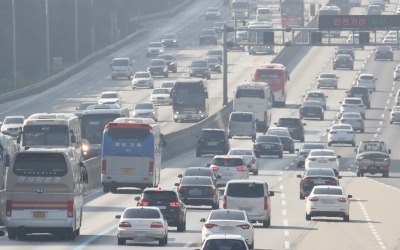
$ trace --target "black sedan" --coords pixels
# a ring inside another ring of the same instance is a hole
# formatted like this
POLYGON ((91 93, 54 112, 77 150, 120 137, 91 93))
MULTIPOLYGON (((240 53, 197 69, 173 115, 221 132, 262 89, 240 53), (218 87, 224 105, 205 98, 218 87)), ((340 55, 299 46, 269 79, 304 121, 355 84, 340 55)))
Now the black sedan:
POLYGON ((393 51, 391 47, 392 46, 377 46, 375 49, 375 55, 374 60, 389 60, 393 61, 393 51))
POLYGON ((352 70, 354 69, 354 61, 351 55, 345 54, 337 54, 333 61, 333 70, 340 68, 344 68, 352 70))
POLYGON ((300 107, 299 111, 300 119, 307 118, 316 118, 322 120, 324 120, 324 111, 322 107, 320 106, 308 105, 304 105, 300 107))
POLYGON ((201 206, 210 206, 214 209, 219 209, 219 191, 215 185, 211 177, 207 176, 186 176, 182 178, 180 183, 174 183, 178 188, 178 192, 181 199, 186 205, 201 206))
POLYGON ((168 71, 171 71, 173 73, 177 73, 177 69, 178 67, 176 59, 173 55, 169 54, 162 54, 157 57, 159 59, 164 59, 164 60, 168 67, 168 71))
POLYGON ((278 136, 274 135, 259 135, 255 141, 254 140, 253 149, 254 153, 257 158, 261 156, 262 155, 276 155, 280 158, 283 158, 283 145, 280 140, 278 136))
POLYGON ((166 47, 173 47, 178 48, 179 46, 179 40, 178 36, 174 33, 166 33, 168 34, 164 34, 161 39, 161 43, 166 47))
POLYGON ((213 72, 221 73, 222 71, 220 62, 217 57, 206 57, 206 59, 208 63, 210 71, 213 72))
POLYGON ((314 186, 321 185, 325 185, 338 186, 339 182, 340 176, 336 177, 335 173, 332 169, 328 168, 311 168, 307 170, 306 170, 303 176, 299 175, 296 177, 301 178, 300 185, 300 191, 299 198, 303 200, 303 199, 309 195, 312 190, 314 186))
POLYGON ((205 166, 207 167, 187 167, 183 174, 179 174, 178 177, 181 178, 189 176, 206 176, 211 177, 215 186, 216 186, 216 180, 219 178, 221 178, 221 176, 215 176, 214 171, 211 170, 209 166, 205 166))

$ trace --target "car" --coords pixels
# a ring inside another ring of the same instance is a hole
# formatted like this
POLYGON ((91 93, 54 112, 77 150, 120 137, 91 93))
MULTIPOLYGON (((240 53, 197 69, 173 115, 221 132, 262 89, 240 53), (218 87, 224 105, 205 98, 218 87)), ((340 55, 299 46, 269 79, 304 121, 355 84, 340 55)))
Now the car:
POLYGON ((205 58, 208 63, 209 69, 211 72, 215 72, 220 73, 222 72, 222 70, 220 62, 217 57, 207 57, 205 58))
POLYGON ((125 245, 127 240, 148 240, 158 241, 160 246, 165 246, 168 242, 168 224, 161 211, 158 207, 138 206, 140 207, 129 207, 125 209, 121 215, 116 215, 115 218, 119 219, 117 230, 118 245, 125 245))
POLYGON ((254 228, 246 212, 246 211, 234 209, 220 209, 216 210, 211 210, 207 218, 201 218, 200 221, 204 223, 202 227, 202 242, 205 242, 206 238, 211 235, 218 234, 229 234, 238 235, 242 236, 245 240, 250 249, 254 249, 254 228))
POLYGON ((182 201, 179 196, 179 195, 175 189, 162 188, 159 187, 155 188, 148 188, 144 189, 141 195, 135 197, 138 207, 142 206, 147 207, 158 207, 162 213, 165 219, 170 227, 176 227, 178 232, 184 232, 186 229, 186 205, 182 201))
POLYGON ((274 123, 277 127, 287 127, 289 131, 291 138, 295 140, 299 140, 300 142, 304 142, 305 138, 304 131, 304 127, 306 124, 307 123, 303 123, 300 118, 295 118, 290 117, 286 118, 279 118, 278 122, 274 123))
POLYGON ((247 164, 249 172, 250 172, 254 175, 258 175, 259 169, 259 161, 255 155, 252 149, 242 148, 232 148, 228 153, 227 155, 230 156, 240 156, 244 159, 247 164))
POLYGON ((248 38, 248 32, 245 30, 238 30, 240 31, 236 31, 236 33, 235 37, 238 38, 242 39, 245 43, 246 42, 248 38))
POLYGON ((345 54, 337 54, 334 59, 333 62, 333 70, 340 69, 338 68, 347 69, 353 70, 354 68, 354 61, 351 55, 345 54))
POLYGON ((185 176, 181 178, 180 183, 175 183, 178 192, 181 200, 187 205, 202 206, 211 206, 212 209, 219 209, 219 189, 215 186, 212 178, 208 176, 185 176))
POLYGON ((299 149, 296 149, 294 150, 298 152, 296 159, 296 164, 297 168, 299 168, 304 167, 305 161, 307 158, 309 154, 312 149, 327 149, 325 143, 313 142, 304 142, 299 149))
POLYGON ((173 48, 178 48, 179 46, 179 39, 176 33, 165 33, 167 34, 163 34, 161 38, 161 43, 162 43, 164 47, 168 48, 172 47, 173 48))
POLYGON ((172 104, 172 100, 170 95, 171 89, 169 88, 155 88, 151 93, 150 97, 150 101, 155 105, 170 105, 172 104))
POLYGON ((385 142, 384 141, 370 140, 363 140, 365 141, 361 141, 358 148, 354 150, 356 154, 359 154, 365 152, 369 152, 373 151, 378 152, 382 152, 387 154, 391 154, 391 149, 388 149, 385 142))
POLYGON ((326 98, 328 98, 322 91, 312 90, 314 91, 309 91, 303 96, 304 98, 304 100, 316 100, 320 102, 324 110, 326 110, 326 98))
POLYGON ((271 127, 267 130, 266 135, 274 135, 278 136, 283 146, 283 151, 287 151, 290 153, 294 153, 295 149, 294 142, 290 135, 290 133, 287 127, 271 127))
POLYGON ((202 29, 201 33, 199 35, 199 45, 216 45, 218 44, 218 40, 217 35, 214 29, 202 29))
POLYGON ((366 132, 365 131, 365 127, 364 120, 360 113, 356 112, 345 112, 341 114, 339 118, 339 123, 342 124, 350 124, 352 127, 354 131, 359 131, 362 133, 366 132))
POLYGON ((399 123, 400 123, 400 106, 393 106, 390 112, 390 124, 399 123))
POLYGON ((350 219, 349 213, 350 207, 350 200, 352 197, 351 195, 347 195, 343 188, 340 186, 335 186, 321 185, 319 186, 315 186, 306 200, 306 220, 309 221, 314 217, 320 216, 329 217, 342 217, 344 222, 348 222, 350 219))
POLYGON ((366 107, 360 97, 346 97, 342 102, 338 102, 341 104, 339 111, 339 113, 349 112, 353 112, 360 113, 360 114, 365 120, 366 108, 366 107))
POLYGON ((154 121, 158 121, 158 108, 152 103, 137 103, 134 107, 132 111, 132 117, 135 118, 150 118, 154 120, 154 121))
POLYGON ((99 103, 97 102, 81 102, 79 106, 79 107, 76 108, 77 111, 81 111, 86 110, 89 106, 93 105, 97 105, 99 103))
POLYGON ((355 48, 362 48, 360 49, 364 50, 364 46, 359 44, 359 33, 354 33, 349 34, 349 36, 347 40, 347 44, 352 45, 354 49, 355 48))
POLYGON ((229 115, 228 128, 228 138, 230 139, 234 136, 248 136, 253 140, 257 139, 256 138, 256 134, 257 130, 255 114, 254 116, 253 112, 248 112, 234 111, 229 115))
POLYGON ((336 176, 334 171, 332 169, 328 168, 313 168, 305 171, 304 175, 297 175, 297 178, 301 178, 300 185, 300 189, 299 198, 304 201, 305 197, 308 197, 314 186, 325 185, 335 186, 339 186, 339 182, 340 176, 336 176))
POLYGON ((385 11, 385 1, 388 2, 388 0, 370 0, 369 5, 376 5, 380 6, 381 10, 384 11, 385 11))
POLYGON ((317 76, 317 89, 324 88, 330 88, 337 89, 338 87, 338 79, 339 77, 334 73, 322 73, 317 76))
POLYGON ((192 61, 189 67, 189 77, 198 77, 202 78, 211 79, 211 72, 209 68, 208 61, 204 59, 196 59, 192 61))
POLYGON ((316 100, 303 100, 303 105, 302 103, 299 107, 301 108, 303 106, 317 106, 322 108, 323 109, 322 103, 320 101, 316 100))
POLYGON ((121 58, 114 58, 111 63, 110 65, 111 71, 111 78, 112 80, 116 80, 119 77, 126 77, 127 79, 131 79, 132 75, 132 63, 129 57, 123 57, 121 58))
POLYGON ((351 56, 354 61, 355 57, 355 52, 353 47, 351 46, 345 45, 341 45, 335 48, 335 56, 339 54, 346 54, 351 56))
POLYGON ((356 142, 355 141, 355 136, 356 138, 355 132, 350 124, 333 124, 328 130, 327 128, 328 136, 327 134, 328 140, 328 146, 332 146, 334 144, 351 144, 352 147, 354 147, 356 142))
POLYGON ((375 91, 376 89, 376 84, 377 78, 375 78, 373 74, 369 73, 362 73, 364 74, 360 74, 357 79, 357 83, 356 85, 360 87, 365 87, 369 90, 371 91, 375 91))
POLYGON ((253 149, 254 153, 257 158, 261 157, 261 155, 275 155, 279 157, 277 158, 283 158, 283 145, 281 141, 278 136, 274 135, 259 135, 253 144, 253 149))
POLYGON ((379 150, 376 151, 370 150, 362 152, 361 152, 357 154, 356 159, 357 177, 363 177, 365 173, 373 174, 374 175, 380 173, 382 174, 382 177, 389 177, 390 163, 391 162, 390 158, 389 153, 384 152, 379 150))
POLYGON ((323 107, 319 104, 316 105, 304 104, 299 108, 299 119, 308 118, 306 119, 315 118, 322 120, 324 120, 324 111, 323 107))
POLYGON ((221 129, 207 128, 203 128, 199 136, 197 136, 196 153, 196 157, 200 157, 204 154, 226 154, 229 152, 230 148, 230 144, 226 134, 225 130, 221 129))
POLYGON ((114 91, 105 91, 100 94, 100 96, 98 96, 98 104, 116 104, 121 105, 122 101, 122 98, 118 92, 114 91))
POLYGON ((271 215, 272 205, 270 197, 274 196, 274 191, 269 191, 268 185, 265 181, 259 180, 232 180, 227 183, 224 191, 223 202, 223 209, 235 209, 242 210, 246 212, 250 220, 254 223, 258 222, 261 223, 264 228, 270 227, 271 223, 271 215))
POLYGON ((227 50, 233 51, 234 50, 245 51, 245 45, 243 44, 247 43, 242 38, 238 37, 231 37, 227 39, 227 50))
POLYGON ((17 138, 19 134, 22 130, 23 125, 25 118, 26 117, 22 116, 18 115, 20 116, 6 116, 4 119, 2 123, 0 123, 1 127, 0 129, 2 134, 7 134, 15 138, 17 138))
POLYGON ((177 63, 176 59, 173 55, 169 54, 162 54, 157 56, 158 59, 164 59, 164 60, 168 67, 168 71, 171 71, 173 73, 177 73, 178 64, 177 63))
POLYGON ((175 85, 175 81, 165 81, 160 84, 160 88, 167 88, 171 90, 174 86, 175 85))
POLYGON ((164 59, 152 59, 150 62, 150 63, 147 68, 147 70, 153 77, 155 76, 159 76, 168 77, 168 66, 165 61, 164 59))
POLYGON ((334 151, 333 150, 325 149, 312 149, 309 154, 305 161, 305 170, 307 170, 313 168, 329 168, 333 170, 337 177, 339 174, 339 163, 338 159, 342 158, 341 157, 340 155, 336 155, 334 151))
POLYGON ((208 7, 204 13, 205 18, 206 20, 215 19, 219 20, 221 19, 221 15, 219 9, 216 7, 208 7))
POLYGON ((393 77, 394 81, 398 81, 400 78, 400 64, 399 64, 394 68, 393 77))
POLYGON ((384 44, 388 44, 392 49, 393 50, 399 50, 400 48, 400 46, 397 44, 398 38, 396 35, 386 35, 383 40, 382 43, 384 44))
POLYGON ((211 177, 212 180, 215 186, 217 186, 217 179, 222 177, 220 176, 216 176, 214 172, 211 170, 209 166, 204 166, 206 167, 187 167, 183 174, 179 174, 178 177, 178 178, 182 178, 181 179, 186 176, 206 176, 211 177))
POLYGON ((217 34, 222 34, 222 31, 223 33, 225 23, 223 22, 214 22, 213 26, 212 24, 212 29, 214 29, 217 34))
POLYGON ((375 51, 374 61, 375 60, 389 60, 393 61, 393 54, 394 54, 391 46, 377 46, 374 51, 375 51))
POLYGON ((218 58, 219 61, 222 65, 223 59, 223 51, 220 49, 212 49, 214 50, 209 50, 206 52, 206 56, 209 57, 214 57, 218 58))
POLYGON ((351 90, 346 91, 347 95, 347 97, 360 97, 362 100, 365 106, 369 109, 371 104, 370 97, 370 93, 372 93, 372 91, 368 90, 368 88, 360 86, 353 86, 349 89, 351 90))
POLYGON ((134 73, 134 75, 132 81, 132 89, 141 88, 148 88, 153 89, 154 87, 154 80, 152 76, 149 72, 141 71, 134 73))
POLYGON ((157 56, 164 53, 165 49, 164 45, 160 42, 150 42, 147 47, 146 56, 146 57, 157 56))
POLYGON ((225 249, 236 250, 234 249, 241 250, 249 250, 248 246, 245 240, 242 236, 238 235, 226 234, 212 234, 205 239, 201 247, 201 249, 197 248, 194 250, 204 250, 225 249))
POLYGON ((378 5, 375 4, 371 4, 367 6, 366 14, 369 15, 381 15, 382 13, 381 7, 378 5))
POLYGON ((251 166, 245 162, 244 158, 240 156, 228 155, 216 155, 213 159, 211 164, 209 165, 210 169, 214 172, 216 176, 220 176, 222 177, 217 179, 217 187, 225 186, 228 181, 234 179, 249 179, 249 170, 248 170, 251 166))

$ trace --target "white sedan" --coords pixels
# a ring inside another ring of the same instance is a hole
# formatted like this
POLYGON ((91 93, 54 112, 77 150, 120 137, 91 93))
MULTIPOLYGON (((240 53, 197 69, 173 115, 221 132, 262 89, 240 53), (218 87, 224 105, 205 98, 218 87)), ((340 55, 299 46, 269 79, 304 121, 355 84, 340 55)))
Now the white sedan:
POLYGON ((312 217, 322 216, 325 217, 342 217, 344 221, 348 222, 350 219, 349 213, 350 209, 350 201, 351 195, 347 195, 341 186, 335 186, 322 185, 318 186, 315 186, 308 197, 306 199, 306 220, 310 221, 312 217))
POLYGON ((393 106, 390 113, 390 124, 396 123, 400 123, 400 106, 393 106))
POLYGON ((157 207, 142 207, 129 207, 125 209, 122 215, 117 215, 116 218, 120 219, 117 230, 118 245, 125 245, 127 240, 139 241, 148 240, 158 241, 160 246, 165 246, 168 242, 168 224, 159 208, 157 207))
POLYGON ((306 160, 305 161, 305 170, 307 170, 310 168, 329 168, 334 170, 336 175, 338 176, 339 174, 339 163, 338 159, 342 157, 339 155, 336 156, 334 151, 333 150, 325 149, 314 149, 312 150, 311 150, 306 160))
POLYGON ((373 74, 360 74, 358 77, 357 82, 357 86, 360 86, 368 88, 370 90, 375 91, 376 89, 376 79, 373 74))
POLYGON ((317 87, 318 89, 324 87, 337 89, 338 87, 338 79, 339 77, 334 73, 321 73, 317 78, 317 83, 318 81, 317 87))
POLYGON ((107 92, 102 92, 98 98, 98 104, 116 104, 121 105, 122 102, 122 98, 118 92, 114 91, 105 91, 107 92))
POLYGON ((345 101, 340 102, 341 106, 340 107, 340 113, 349 112, 355 112, 360 113, 363 118, 365 118, 366 108, 361 98, 359 97, 347 97, 343 100, 345 101))
POLYGON ((356 138, 355 132, 350 124, 333 124, 331 128, 327 130, 328 134, 328 146, 330 146, 333 144, 351 144, 353 148, 355 145, 355 136, 356 138))
POLYGON ((227 155, 231 155, 240 156, 244 159, 247 164, 251 166, 251 168, 248 168, 249 172, 252 172, 254 176, 255 175, 258 175, 259 167, 259 162, 254 153, 253 149, 241 148, 232 148, 228 153, 227 155))
POLYGON ((150 73, 148 72, 144 72, 136 72, 132 79, 132 89, 141 88, 154 88, 154 80, 150 73))
POLYGON ((172 89, 166 88, 155 88, 152 92, 150 96, 150 101, 155 105, 171 105, 172 103, 170 94, 171 90, 172 89))
POLYGON ((202 229, 202 242, 204 242, 207 237, 211 235, 218 234, 224 234, 239 235, 243 237, 246 241, 250 249, 254 249, 254 228, 244 210, 228 209, 220 209, 216 210, 212 210, 209 214, 207 219, 203 218, 199 221, 204 223, 202 229))

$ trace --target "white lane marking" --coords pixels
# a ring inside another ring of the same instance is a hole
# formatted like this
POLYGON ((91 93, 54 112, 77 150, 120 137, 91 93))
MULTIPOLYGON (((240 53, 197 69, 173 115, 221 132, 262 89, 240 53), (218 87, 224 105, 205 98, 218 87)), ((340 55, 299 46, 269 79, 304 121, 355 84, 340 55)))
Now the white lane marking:
MULTIPOLYGON (((383 121, 381 121, 380 120, 379 125, 382 125, 383 123, 383 121)), ((383 118, 383 117, 382 116, 382 118, 383 118)))
POLYGON ((357 197, 357 202, 367 222, 369 228, 374 237, 380 246, 381 249, 387 249, 384 243, 379 235, 376 230, 373 223, 372 222, 365 207, 363 202, 358 198, 357 197))
POLYGON ((286 206, 286 200, 282 200, 282 206, 286 206))
POLYGON ((374 137, 377 137, 378 135, 379 134, 374 134, 374 137))
MULTIPOLYGON (((391 92, 389 95, 389 97, 392 97, 393 93, 391 92)), ((392 89, 393 92, 394 88, 394 86, 392 89)))
POLYGON ((284 227, 288 227, 288 220, 286 219, 284 219, 283 223, 284 221, 283 225, 284 223, 284 227))
POLYGON ((184 247, 186 248, 191 247, 191 246, 193 243, 194 242, 189 242, 185 244, 184 247))
POLYGON ((285 216, 287 215, 287 211, 286 210, 282 210, 282 215, 285 216))
POLYGON ((281 193, 281 198, 283 199, 287 198, 286 197, 284 193, 281 193))
POLYGON ((93 86, 88 86, 87 89, 89 89, 93 88, 93 86))
POLYGON ((64 102, 68 102, 72 100, 72 98, 66 98, 68 99, 64 100, 64 102))
POLYGON ((284 186, 282 185, 280 185, 280 189, 283 190, 284 188, 284 186))
POLYGON ((377 132, 379 132, 381 128, 379 126, 377 129, 377 132))
POLYGON ((390 100, 388 98, 387 103, 388 105, 390 101, 390 100))
POLYGON ((322 136, 326 137, 325 136, 327 135, 326 131, 325 134, 324 132, 322 136))
POLYGON ((287 238, 289 235, 289 231, 288 230, 284 230, 284 234, 287 238))
POLYGON ((290 242, 289 241, 285 241, 285 249, 290 249, 290 242))
POLYGON ((81 91, 77 93, 77 97, 78 96, 82 94, 82 91, 81 91))
POLYGON ((382 113, 381 118, 384 118, 385 115, 383 114, 382 113))
POLYGON ((281 181, 284 179, 281 177, 279 177, 278 180, 281 181))
POLYGON ((285 167, 285 170, 288 170, 289 168, 290 167, 285 167))
POLYGON ((51 108, 54 109, 55 109, 59 107, 59 105, 56 105, 51 108))
POLYGON ((96 83, 99 84, 103 83, 103 80, 100 80, 100 81, 96 83))

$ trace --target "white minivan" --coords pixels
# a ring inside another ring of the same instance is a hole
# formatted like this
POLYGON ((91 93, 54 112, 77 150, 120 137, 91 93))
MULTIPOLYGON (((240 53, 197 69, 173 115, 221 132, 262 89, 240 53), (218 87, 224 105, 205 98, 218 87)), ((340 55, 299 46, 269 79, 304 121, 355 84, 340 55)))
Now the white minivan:
POLYGON ((258 8, 256 14, 256 20, 259 21, 271 21, 272 17, 272 12, 270 8, 258 8))

